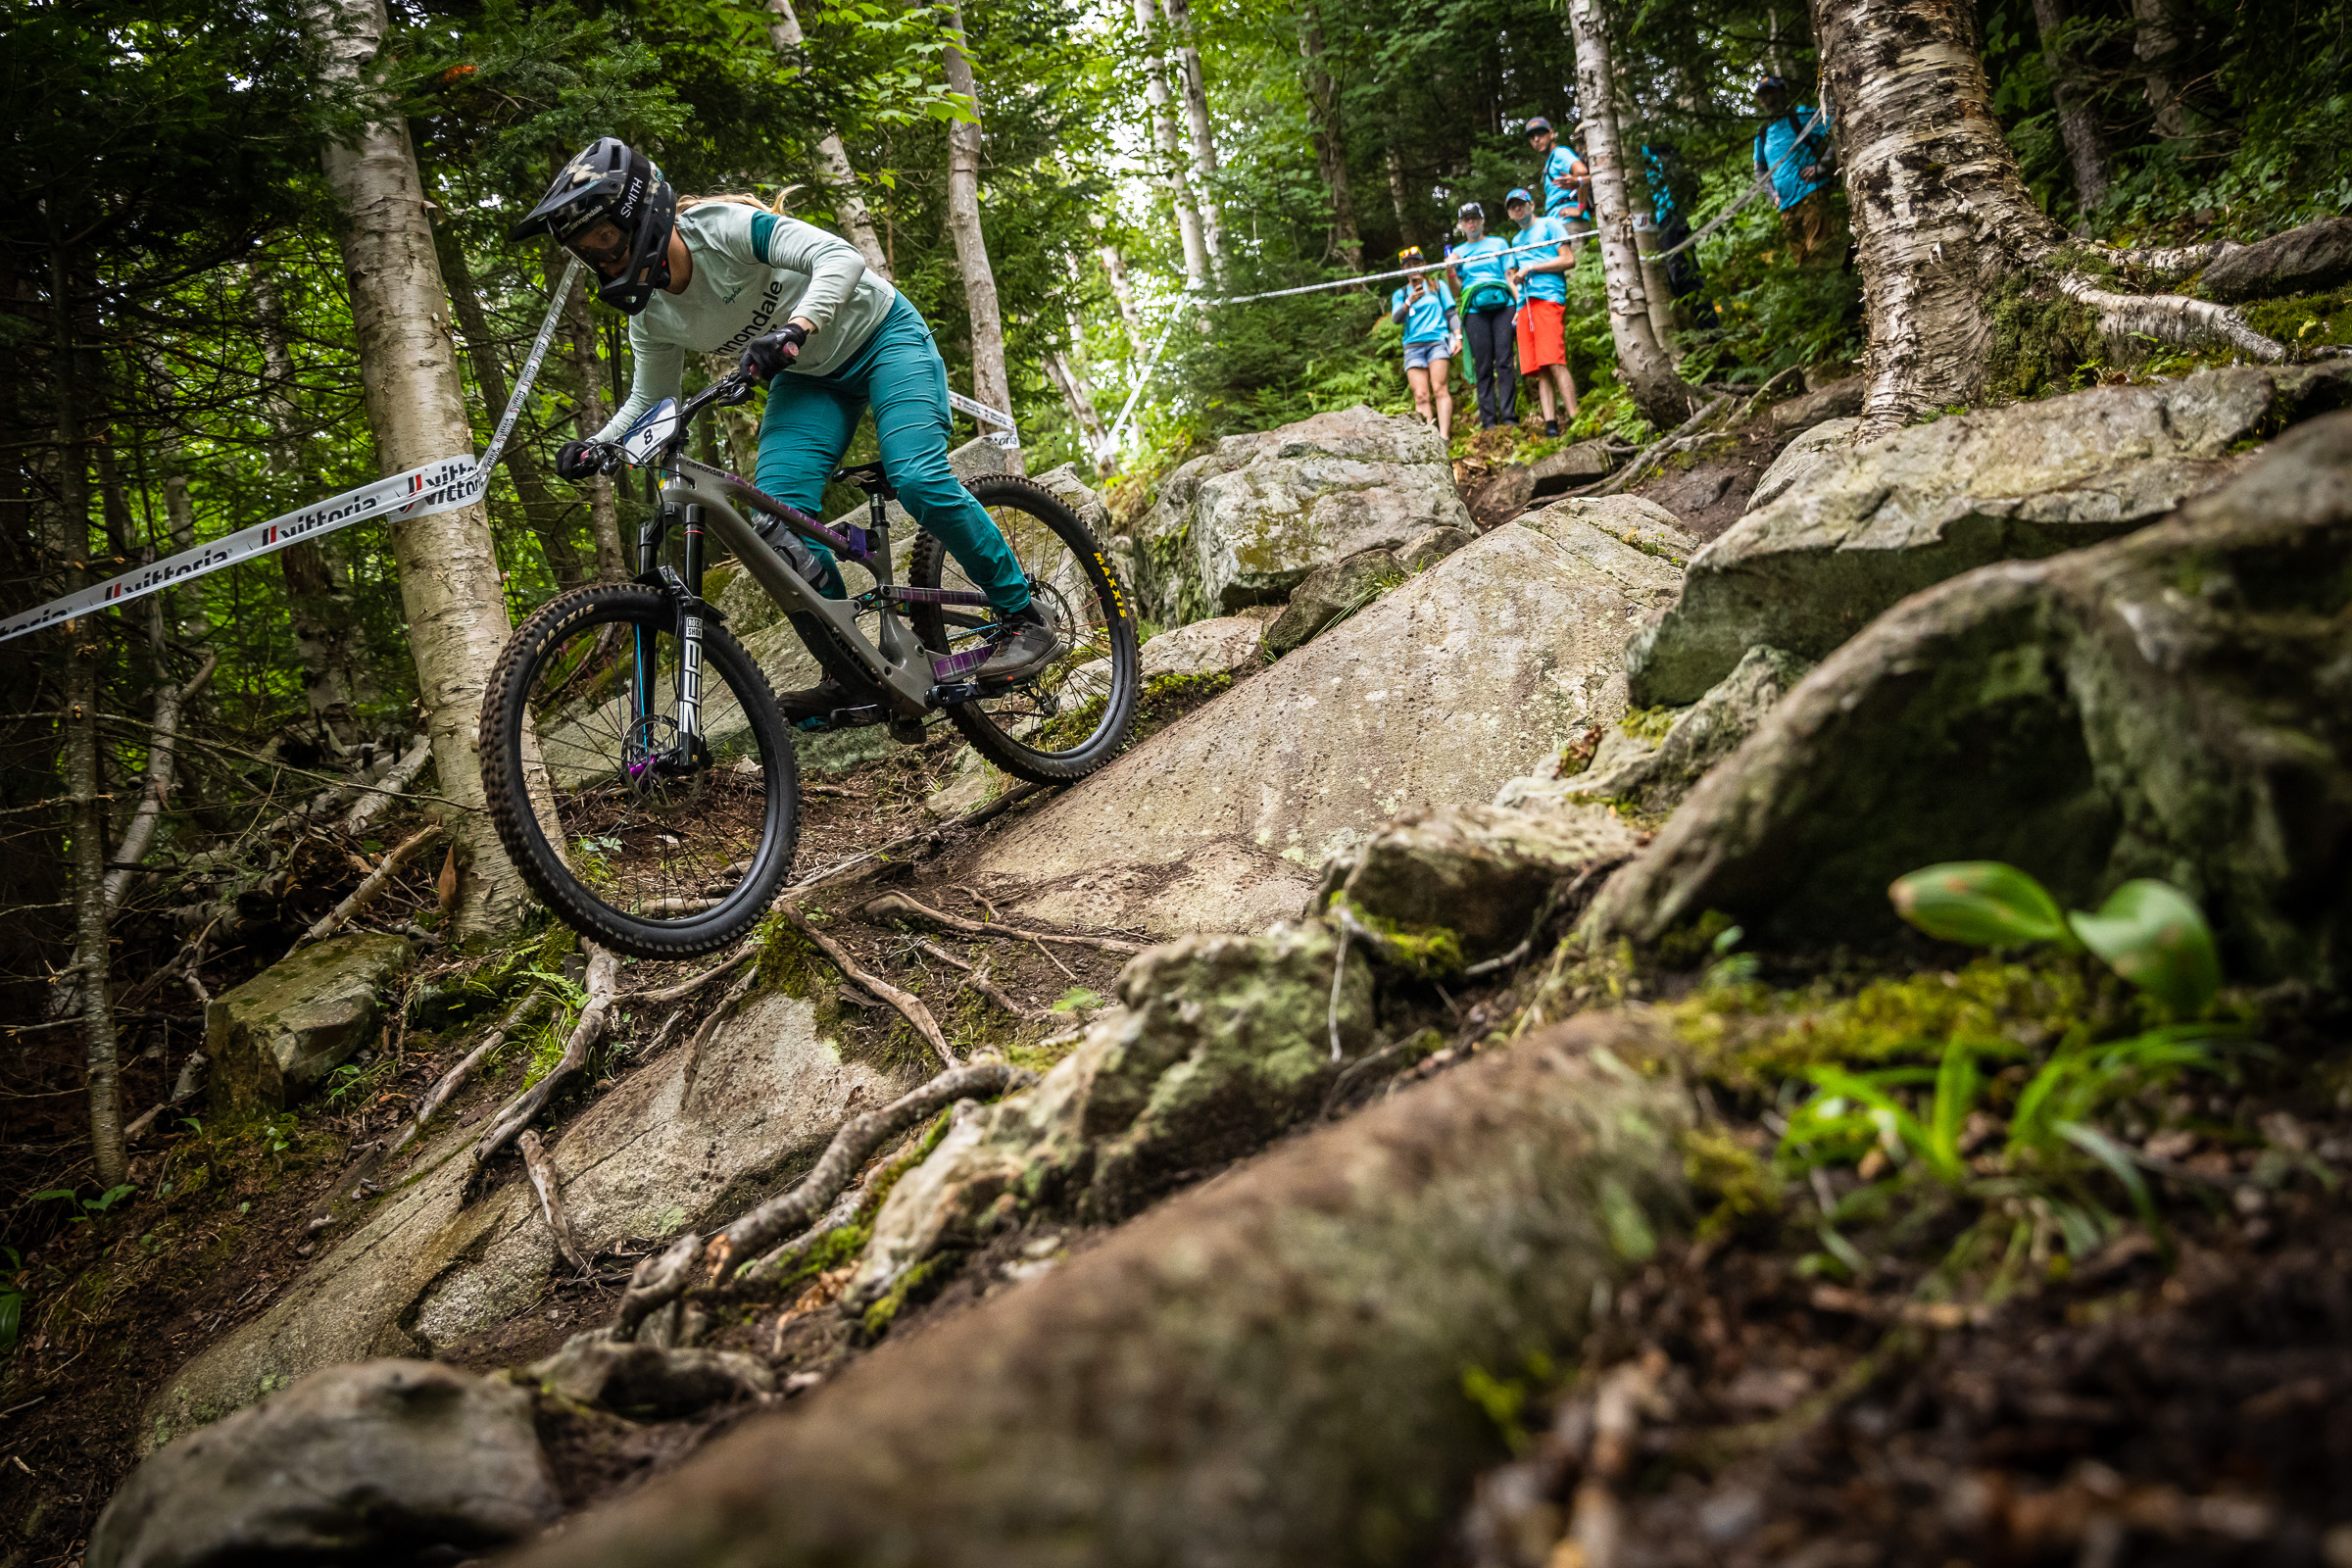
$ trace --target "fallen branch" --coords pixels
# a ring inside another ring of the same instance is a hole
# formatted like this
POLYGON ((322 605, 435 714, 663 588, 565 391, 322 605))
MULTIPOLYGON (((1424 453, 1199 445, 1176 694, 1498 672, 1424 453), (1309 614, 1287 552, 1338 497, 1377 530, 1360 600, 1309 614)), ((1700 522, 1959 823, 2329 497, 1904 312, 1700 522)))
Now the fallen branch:
MULTIPOLYGON (((711 1238, 707 1250, 712 1284, 723 1283, 744 1259, 755 1259, 779 1240, 807 1228, 830 1205, 877 1148, 921 1120, 960 1099, 996 1096, 1032 1081, 1034 1076, 1003 1062, 991 1061, 946 1071, 883 1108, 845 1121, 810 1173, 797 1187, 739 1217, 711 1238)), ((621 1299, 612 1337, 629 1341, 647 1316, 682 1296, 697 1263, 707 1258, 704 1240, 688 1232, 663 1251, 640 1262, 621 1299)))
POLYGON ((1711 399, 1696 411, 1682 424, 1642 449, 1632 461, 1610 477, 1579 493, 1604 496, 1616 494, 1646 478, 1653 465, 1661 463, 1676 443, 1703 427, 1735 400, 1725 393, 1711 399))
POLYGON ((342 829, 347 835, 358 836, 414 783, 432 760, 432 747, 428 736, 418 735, 412 746, 373 786, 373 792, 358 803, 342 820, 342 829))
POLYGON ((892 918, 909 918, 964 934, 992 938, 1053 942, 1129 956, 1144 952, 1142 945, 1120 939, 1043 932, 1004 925, 992 925, 929 908, 901 894, 886 894, 867 903, 859 911, 861 917, 872 922, 892 918))
POLYGON ((294 944, 294 950, 324 939, 333 934, 384 892, 410 858, 442 836, 445 830, 441 824, 432 822, 389 852, 353 892, 304 933, 294 944))
POLYGON ((539 1199, 542 1213, 563 1254, 582 1277, 596 1273, 578 1244, 562 1201, 556 1173, 536 1133, 524 1129, 517 1141, 528 1178, 539 1199))
POLYGON ((582 940, 590 957, 586 976, 588 997, 558 1061, 541 1081, 514 1099, 494 1116, 491 1128, 473 1145, 466 1186, 471 1187, 489 1158, 520 1133, 567 1080, 583 1068, 588 1052, 603 1035, 614 998, 617 956, 601 945, 582 940))
POLYGON ((175 751, 180 718, 185 706, 209 682, 217 666, 217 655, 208 652, 196 672, 185 683, 159 685, 154 698, 155 715, 137 805, 112 854, 114 868, 108 871, 104 885, 106 908, 110 914, 119 910, 151 845, 175 782, 175 751))
POLYGON ((2282 363, 2288 356, 2284 346, 2251 327, 2236 311, 2218 304, 2178 295, 2129 295, 2102 289, 2090 278, 2069 272, 2058 277, 2057 287, 2064 296, 2098 313, 2100 331, 2112 339, 2147 338, 2183 347, 2215 342, 2226 344, 2263 363, 2282 363))
POLYGON ((787 904, 782 912, 851 982, 863 987, 893 1005, 932 1047, 947 1067, 954 1070, 959 1064, 937 1021, 920 999, 866 971, 837 943, 814 928, 798 907, 787 904))
POLYGON ((133 1142, 145 1135, 164 1111, 186 1102, 202 1086, 208 1059, 204 1053, 196 1052, 186 1058, 170 1096, 125 1127, 123 1135, 125 1143, 133 1142))
POLYGON ((409 1124, 387 1151, 387 1157, 398 1152, 421 1134, 431 1117, 464 1087, 480 1064, 525 1025, 549 1000, 549 992, 535 986, 526 993, 491 1032, 476 1047, 444 1074, 418 1104, 409 1124))

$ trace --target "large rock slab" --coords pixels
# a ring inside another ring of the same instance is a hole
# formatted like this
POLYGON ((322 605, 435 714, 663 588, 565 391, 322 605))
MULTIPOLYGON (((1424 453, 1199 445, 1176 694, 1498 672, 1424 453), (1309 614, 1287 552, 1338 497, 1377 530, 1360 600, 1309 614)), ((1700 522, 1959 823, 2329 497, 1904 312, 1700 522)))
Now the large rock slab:
POLYGON ((379 934, 355 934, 328 939, 298 951, 212 1002, 206 1014, 206 1053, 212 1064, 210 1102, 216 1116, 279 1111, 294 1103, 374 1036, 385 989, 413 958, 413 947, 403 938, 379 934))
MULTIPOLYGON (((616 1084, 575 1120, 548 1151, 576 1233, 591 1254, 630 1238, 657 1239, 747 1208, 813 1162, 846 1114, 895 1099, 912 1079, 842 1057, 808 1002, 777 994, 749 1006, 695 1054, 679 1046, 616 1084)), ((151 1447, 243 1406, 319 1365, 374 1355, 422 1353, 497 1324, 536 1296, 558 1262, 528 1185, 515 1181, 468 1204, 462 1200, 464 1154, 479 1128, 454 1128, 402 1174, 354 1231, 318 1259, 261 1315, 210 1346, 170 1380, 149 1406, 143 1439, 151 1447)))
POLYGON ((2352 278, 2352 217, 2330 216, 2232 251, 2206 268, 2199 280, 2202 292, 2212 299, 2231 302, 2328 289, 2352 278))
POLYGON ((1680 576, 1671 563, 1554 507, 1479 538, 1247 682, 1145 742, 1087 782, 1013 824, 981 853, 973 869, 1000 899, 1042 920, 1140 928, 1156 935, 1259 929, 1301 908, 1325 860, 1399 811, 1482 802, 1584 727, 1615 721, 1626 710, 1620 651, 1627 633, 1673 596, 1680 576))
POLYGON ((1183 464, 1163 480, 1154 504, 1134 531, 1138 595, 1156 619, 1186 621, 1282 600, 1314 567, 1368 549, 1396 549, 1433 526, 1473 527, 1455 487, 1444 445, 1433 430, 1412 419, 1391 418, 1359 405, 1258 434, 1226 437, 1214 452, 1183 464))
POLYGON ((2131 876, 2163 877, 2198 899, 2219 931, 2231 976, 2343 987, 2352 980, 2352 412, 2321 417, 2285 435, 2246 473, 2132 537, 2045 561, 1990 565, 1908 599, 1834 654, 1776 706, 1745 744, 1692 792, 1642 858, 1610 880, 1589 925, 1645 940, 1714 907, 1774 938, 1807 945, 1889 937, 1897 928, 1884 891, 1892 878, 1937 860, 1999 858, 2024 866, 2080 908, 2131 876))
POLYGON ((381 1360, 328 1368, 155 1454, 133 1472, 100 1516, 85 1558, 88 1568, 245 1568, 251 1564, 440 1561, 509 1544, 553 1523, 563 1506, 533 1425, 533 1396, 524 1389, 420 1360, 381 1360))
POLYGON ((1396 553, 1376 548, 1316 568, 1297 586, 1282 613, 1264 627, 1263 641, 1266 651, 1278 658, 1308 642, 1323 629, 1403 581, 1409 574, 1396 553))
POLYGON ((2325 365, 2290 368, 2232 368, 2147 386, 2112 387, 1946 418, 1852 448, 1831 449, 1778 499, 1750 513, 1692 560, 1681 601, 1627 650, 1631 689, 1639 707, 1693 703, 1757 644, 1819 660, 1905 595, 1994 561, 2046 557, 2141 528, 2235 470, 2239 446, 2352 396, 2352 369, 2325 365))

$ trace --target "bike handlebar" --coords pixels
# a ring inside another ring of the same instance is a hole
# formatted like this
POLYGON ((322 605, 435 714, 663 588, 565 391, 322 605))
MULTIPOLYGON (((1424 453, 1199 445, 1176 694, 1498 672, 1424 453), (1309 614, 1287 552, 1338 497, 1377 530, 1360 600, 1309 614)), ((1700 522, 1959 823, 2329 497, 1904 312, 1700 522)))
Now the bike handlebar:
MULTIPOLYGON (((682 444, 694 418, 710 407, 733 407, 749 400, 758 387, 758 380, 748 371, 739 368, 682 403, 678 410, 676 430, 663 449, 664 454, 682 444)), ((619 442, 590 442, 599 459, 599 472, 610 477, 626 465, 625 453, 619 442)))

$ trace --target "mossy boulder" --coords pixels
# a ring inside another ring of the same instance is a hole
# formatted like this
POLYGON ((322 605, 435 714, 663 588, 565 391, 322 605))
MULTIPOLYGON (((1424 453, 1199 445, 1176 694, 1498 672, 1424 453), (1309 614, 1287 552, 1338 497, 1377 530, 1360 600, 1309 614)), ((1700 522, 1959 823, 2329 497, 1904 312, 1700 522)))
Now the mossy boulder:
POLYGON ((1118 979, 1119 1005, 1093 1020, 1080 1044, 1038 1084, 960 1117, 929 1158, 900 1181, 875 1218, 871 1241, 848 1293, 853 1302, 876 1301, 944 1245, 972 1239, 1007 1210, 1073 1211, 1097 1220, 1122 1218, 1180 1178, 1252 1152, 1318 1108, 1343 1064, 1330 1057, 1335 1017, 1343 1058, 1358 1057, 1370 1042, 1374 1019, 1370 971, 1360 951, 1351 952, 1333 1005, 1338 934, 1323 922, 1283 925, 1260 937, 1194 937, 1149 951, 1128 963, 1118 979))
POLYGON ((292 1105, 372 1039, 382 1014, 386 991, 414 958, 413 945, 398 936, 364 933, 331 938, 300 950, 210 1004, 206 1021, 206 1052, 212 1063, 210 1102, 215 1115, 239 1116, 279 1111, 292 1105))
POLYGON ((1282 613, 1262 630, 1265 650, 1278 657, 1303 645, 1331 623, 1354 612, 1406 579, 1408 573, 1397 556, 1388 549, 1373 549, 1316 567, 1297 586, 1282 613))
POLYGON ((1934 861, 1991 858, 2024 866, 2071 907, 2091 907, 2125 879, 2157 876, 2199 902, 2222 939, 2227 970, 2247 980, 2352 986, 2352 413, 2336 413, 2290 431, 2245 473, 2134 536, 2044 561, 1987 566, 1904 601, 1837 652, 1776 706, 1742 747, 1695 788, 1644 856, 1609 881, 1591 919, 1594 931, 1650 941, 1711 909, 1727 912, 1762 940, 1809 945, 1889 939, 1900 930, 1885 892, 1891 879, 1934 861))
POLYGON ((2324 290, 2352 279, 2352 217, 2330 216, 2230 251, 2206 268, 2199 280, 2200 291, 2214 300, 2232 302, 2324 290))
POLYGON ((1939 419, 1853 447, 1830 446, 1786 489, 1748 514, 1691 560, 1680 598, 1659 621, 1637 636, 1626 651, 1631 697, 1638 707, 1691 704, 1731 672, 1749 648, 1763 644, 1818 661, 1905 596, 1995 561, 2039 559, 2131 533, 2241 469, 2243 448, 2302 419, 2352 401, 2352 366, 2332 363, 2299 368, 2234 368, 2148 385, 2113 386, 1939 419))
POLYGON ((1360 406, 1324 414, 1268 432, 1226 437, 1214 451, 1184 464, 1162 480, 1154 504, 1135 529, 1137 590, 1148 611, 1162 621, 1188 621, 1284 599, 1313 568, 1371 548, 1396 549, 1436 524, 1471 529, 1471 519, 1457 493, 1443 442, 1426 426, 1360 406))
POLYGON ((1600 807, 1552 805, 1536 810, 1491 806, 1449 808, 1400 817, 1326 867, 1319 907, 1340 900, 1383 939, 1393 955, 1424 972, 1439 973, 1504 953, 1528 936, 1533 919, 1553 888, 1586 868, 1624 859, 1638 849, 1638 838, 1614 813, 1600 807))

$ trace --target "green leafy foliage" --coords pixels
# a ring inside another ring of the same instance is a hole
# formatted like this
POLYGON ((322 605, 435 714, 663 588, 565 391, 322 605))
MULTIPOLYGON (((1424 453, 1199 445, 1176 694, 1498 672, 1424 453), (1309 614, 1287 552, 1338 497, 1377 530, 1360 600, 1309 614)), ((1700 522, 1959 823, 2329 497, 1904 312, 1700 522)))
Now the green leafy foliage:
POLYGON ((1899 916, 1935 938, 1982 947, 2001 947, 2042 942, 2065 942, 2068 932, 2066 920, 2054 900, 2036 880, 2014 867, 1994 860, 1940 863, 1910 873, 1890 885, 1889 896, 1899 916))
POLYGON ((2131 983, 2153 995, 2181 1016, 2196 1016, 2208 1007, 2221 987, 2220 961, 2212 934, 2196 906, 2171 885, 2148 878, 2126 883, 2093 914, 2076 912, 2068 921, 2082 942, 2131 983))

